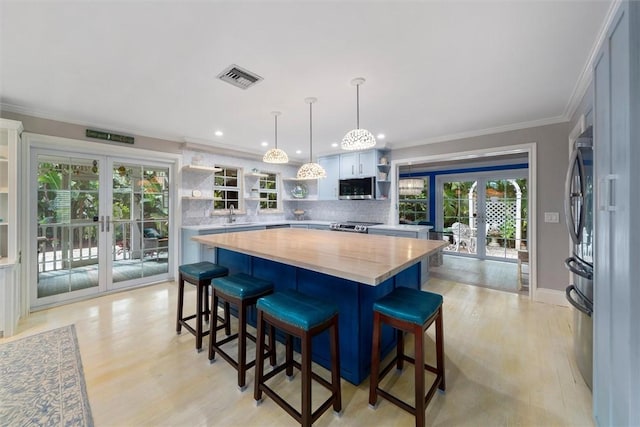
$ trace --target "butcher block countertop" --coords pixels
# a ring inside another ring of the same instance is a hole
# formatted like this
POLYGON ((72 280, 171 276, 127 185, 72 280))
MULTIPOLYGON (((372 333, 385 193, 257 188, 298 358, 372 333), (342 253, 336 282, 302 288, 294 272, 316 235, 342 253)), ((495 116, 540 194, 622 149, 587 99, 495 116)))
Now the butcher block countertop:
POLYGON ((208 246, 231 250, 301 268, 374 286, 419 261, 424 257, 433 253, 445 245, 443 241, 342 232, 291 228, 261 230, 197 236, 193 237, 195 241, 208 246))

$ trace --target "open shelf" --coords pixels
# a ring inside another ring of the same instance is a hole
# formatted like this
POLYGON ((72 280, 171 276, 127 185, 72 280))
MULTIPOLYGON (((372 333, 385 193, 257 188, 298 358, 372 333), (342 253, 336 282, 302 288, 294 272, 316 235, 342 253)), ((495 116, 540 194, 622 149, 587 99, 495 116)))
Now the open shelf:
POLYGON ((189 165, 185 165, 182 169, 183 171, 198 172, 214 173, 222 170, 221 168, 205 166, 189 165))

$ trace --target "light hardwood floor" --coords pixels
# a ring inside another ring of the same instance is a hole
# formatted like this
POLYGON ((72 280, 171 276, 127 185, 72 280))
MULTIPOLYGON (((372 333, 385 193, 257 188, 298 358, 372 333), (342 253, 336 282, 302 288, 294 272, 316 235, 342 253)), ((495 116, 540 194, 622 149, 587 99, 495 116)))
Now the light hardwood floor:
MULTIPOLYGON (((96 426, 197 426, 294 426, 296 422, 268 398, 258 407, 253 400, 253 369, 248 375, 248 389, 242 394, 236 387, 236 373, 222 358, 210 365, 205 351, 197 354, 194 349, 194 337, 186 332, 175 335, 176 283, 170 282, 92 299, 34 313, 20 323, 18 334, 0 341, 4 342, 72 323, 76 326, 92 412, 96 426)), ((444 312, 447 391, 443 394, 436 393, 426 412, 427 424, 433 426, 491 426, 512 425, 535 426, 565 425, 592 426, 591 394, 580 375, 572 356, 572 316, 569 308, 531 302, 524 296, 433 278, 424 288, 444 295, 444 312)), ((338 419, 330 410, 316 422, 316 426, 412 426, 414 417, 381 398, 377 410, 368 408, 368 379, 358 386, 342 381, 343 413, 338 419)), ((391 373, 387 382, 394 383, 394 391, 402 396, 411 394, 412 368, 406 368, 401 378, 391 373)), ((293 382, 280 381, 278 385, 286 388, 290 398, 299 394, 298 374, 293 382)), ((194 307, 194 287, 187 286, 186 307, 194 307)), ((427 350, 433 356, 433 330, 428 331, 427 350)), ((314 387, 314 401, 318 401, 324 391, 314 387)))

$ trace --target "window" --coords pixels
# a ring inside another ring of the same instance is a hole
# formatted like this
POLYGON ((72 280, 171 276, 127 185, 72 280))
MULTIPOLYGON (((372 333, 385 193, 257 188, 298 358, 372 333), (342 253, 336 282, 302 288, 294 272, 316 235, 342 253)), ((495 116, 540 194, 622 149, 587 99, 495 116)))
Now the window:
POLYGON ((260 208, 262 209, 277 210, 279 206, 278 203, 278 184, 277 175, 274 173, 267 173, 266 176, 260 178, 259 185, 260 208))
POLYGON ((215 173, 214 190, 214 200, 213 204, 214 210, 228 210, 232 206, 236 209, 240 209, 239 202, 242 189, 240 185, 239 172, 239 168, 231 168, 223 167, 221 171, 215 173))
POLYGON ((428 190, 428 179, 423 178, 423 188, 421 194, 403 194, 399 190, 399 223, 417 223, 420 221, 429 221, 428 190))

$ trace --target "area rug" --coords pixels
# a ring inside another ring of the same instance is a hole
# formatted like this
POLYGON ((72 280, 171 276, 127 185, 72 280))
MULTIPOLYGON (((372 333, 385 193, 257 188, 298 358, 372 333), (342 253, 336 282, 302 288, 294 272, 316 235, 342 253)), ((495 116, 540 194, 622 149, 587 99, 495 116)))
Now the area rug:
POLYGON ((0 345, 0 425, 15 426, 94 426, 88 399, 74 324, 17 340, 0 345))

